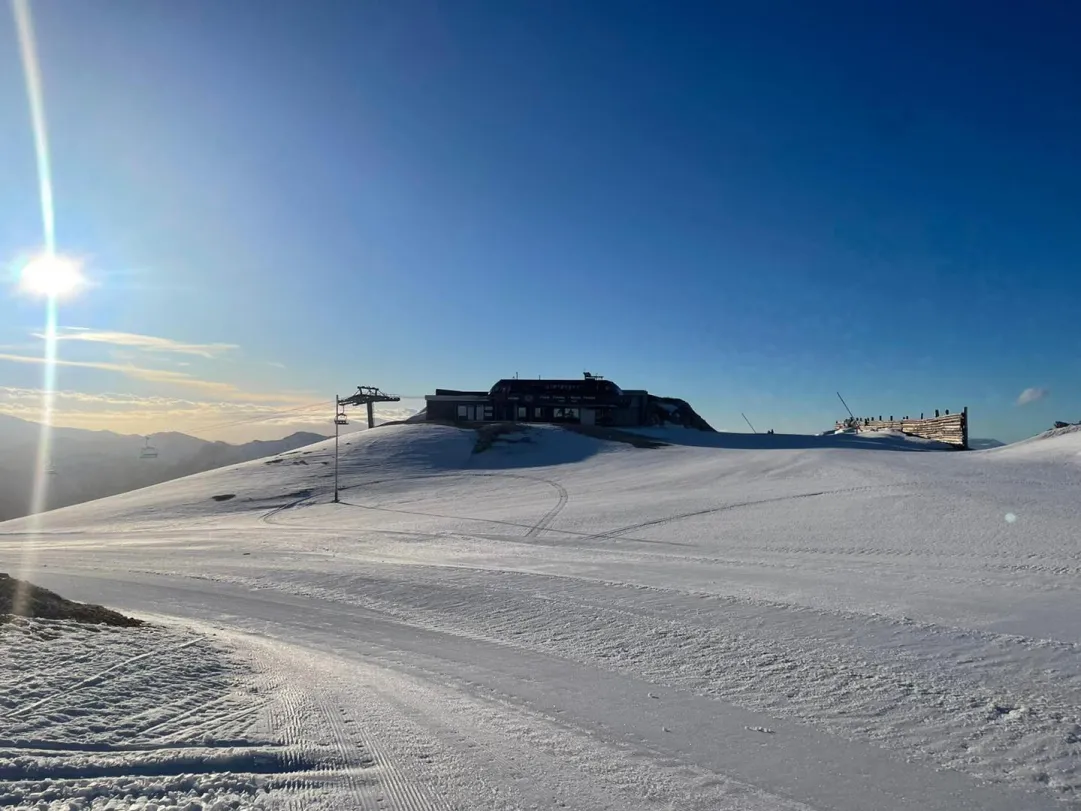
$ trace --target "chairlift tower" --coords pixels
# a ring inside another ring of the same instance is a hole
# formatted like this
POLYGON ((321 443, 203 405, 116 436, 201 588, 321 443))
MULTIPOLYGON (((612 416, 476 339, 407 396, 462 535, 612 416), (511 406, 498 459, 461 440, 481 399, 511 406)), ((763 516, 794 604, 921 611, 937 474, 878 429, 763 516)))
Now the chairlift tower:
POLYGON ((339 504, 339 440, 340 426, 349 424, 345 410, 346 406, 353 406, 366 405, 367 413, 368 429, 374 428, 374 420, 373 405, 378 402, 400 402, 400 397, 386 394, 376 387, 364 386, 358 386, 356 393, 346 398, 335 397, 335 419, 334 495, 333 502, 339 504))
POLYGON ((358 386, 357 393, 347 398, 339 400, 339 405, 350 405, 355 406, 366 405, 367 411, 368 429, 374 428, 374 419, 373 404, 381 402, 399 402, 401 397, 385 394, 378 387, 358 386))

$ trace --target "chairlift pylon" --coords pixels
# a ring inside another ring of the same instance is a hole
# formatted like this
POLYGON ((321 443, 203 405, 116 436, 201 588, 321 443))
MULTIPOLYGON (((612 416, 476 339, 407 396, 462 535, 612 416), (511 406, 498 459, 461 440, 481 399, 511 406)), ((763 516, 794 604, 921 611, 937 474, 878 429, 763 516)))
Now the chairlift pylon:
POLYGON ((144 459, 151 459, 159 457, 157 449, 150 445, 150 438, 148 435, 145 439, 145 443, 139 454, 139 458, 144 459))

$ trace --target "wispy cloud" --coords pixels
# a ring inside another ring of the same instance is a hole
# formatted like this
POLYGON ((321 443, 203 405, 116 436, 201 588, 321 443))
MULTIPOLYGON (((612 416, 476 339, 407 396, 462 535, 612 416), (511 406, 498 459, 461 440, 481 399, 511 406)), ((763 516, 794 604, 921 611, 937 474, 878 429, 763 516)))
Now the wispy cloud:
POLYGON ((1034 388, 1026 388, 1019 396, 1017 400, 1017 405, 1021 406, 1033 403, 1042 400, 1049 396, 1050 392, 1049 389, 1033 387, 1034 388))
MULTIPOLYGON (((111 431, 127 434, 149 434, 165 431, 179 431, 209 438, 242 441, 279 437, 300 430, 314 431, 326 435, 332 433, 333 407, 324 401, 296 405, 285 396, 278 403, 250 403, 141 395, 113 392, 93 393, 60 389, 54 395, 53 425, 111 431)), ((33 421, 40 421, 43 392, 38 388, 0 387, 0 413, 33 421)), ((376 415, 383 420, 401 419, 413 412, 408 408, 381 408, 377 406, 376 415)))
MULTIPOLYGON (((104 344, 154 352, 190 355, 212 359, 239 348, 237 345, 224 343, 189 343, 177 341, 167 338, 115 331, 105 331, 74 327, 64 327, 57 334, 57 340, 104 344)), ((34 337, 43 338, 39 333, 34 337)))
MULTIPOLYGON (((127 363, 117 363, 93 361, 79 361, 56 359, 57 366, 93 369, 121 374, 134 379, 183 387, 216 394, 221 397, 230 397, 235 400, 262 401, 281 402, 284 395, 246 392, 231 383, 199 379, 187 372, 149 368, 127 363)), ((0 361, 6 361, 27 364, 44 364, 44 357, 0 353, 0 361)), ((289 398, 298 403, 300 397, 310 395, 295 395, 289 398)))
MULTIPOLYGON (((55 424, 96 429, 122 429, 128 432, 151 423, 155 430, 195 430, 223 425, 261 423, 274 424, 280 421, 331 423, 331 409, 324 403, 309 402, 297 407, 286 394, 276 403, 259 403, 204 400, 110 392, 96 393, 67 390, 59 390, 53 393, 55 424)), ((19 387, 0 387, 0 413, 36 421, 40 419, 43 394, 42 389, 19 387)))
MULTIPOLYGON (((55 359, 57 367, 93 370, 142 382, 150 394, 99 393, 97 385, 90 391, 60 390, 53 394, 53 425, 143 434, 172 429, 214 438, 267 438, 299 429, 329 433, 333 415, 328 398, 318 398, 310 392, 284 391, 248 391, 241 382, 210 379, 196 370, 202 363, 218 361, 240 347, 224 343, 194 343, 134 333, 67 326, 59 331, 58 340, 99 350, 89 356, 55 359)), ((31 388, 0 387, 0 413, 35 421, 42 417, 43 391, 31 388)), ((47 361, 28 346, 0 346, 0 362, 40 366, 47 361)), ((266 362, 271 367, 285 368, 280 363, 266 362)))

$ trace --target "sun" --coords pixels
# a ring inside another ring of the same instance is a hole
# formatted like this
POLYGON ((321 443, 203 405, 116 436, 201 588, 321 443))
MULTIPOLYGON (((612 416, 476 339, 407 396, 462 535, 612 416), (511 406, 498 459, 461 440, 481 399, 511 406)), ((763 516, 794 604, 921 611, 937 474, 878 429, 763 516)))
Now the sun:
POLYGON ((22 268, 20 279, 20 288, 27 293, 55 298, 71 295, 87 282, 81 272, 79 263, 72 259, 54 254, 43 254, 32 259, 22 268))

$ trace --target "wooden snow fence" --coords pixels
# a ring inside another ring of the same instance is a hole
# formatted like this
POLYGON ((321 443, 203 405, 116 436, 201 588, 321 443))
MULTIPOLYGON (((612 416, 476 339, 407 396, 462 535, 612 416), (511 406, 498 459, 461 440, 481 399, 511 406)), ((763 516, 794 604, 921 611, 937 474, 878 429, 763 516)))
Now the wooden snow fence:
MULTIPOLYGON (((942 442, 963 449, 968 449, 968 410, 966 406, 961 412, 940 414, 937 410, 934 416, 915 418, 906 417, 895 419, 892 415, 888 418, 878 417, 857 418, 857 426, 860 431, 893 430, 909 435, 942 442)), ((837 429, 845 428, 845 422, 837 422, 837 429)))

